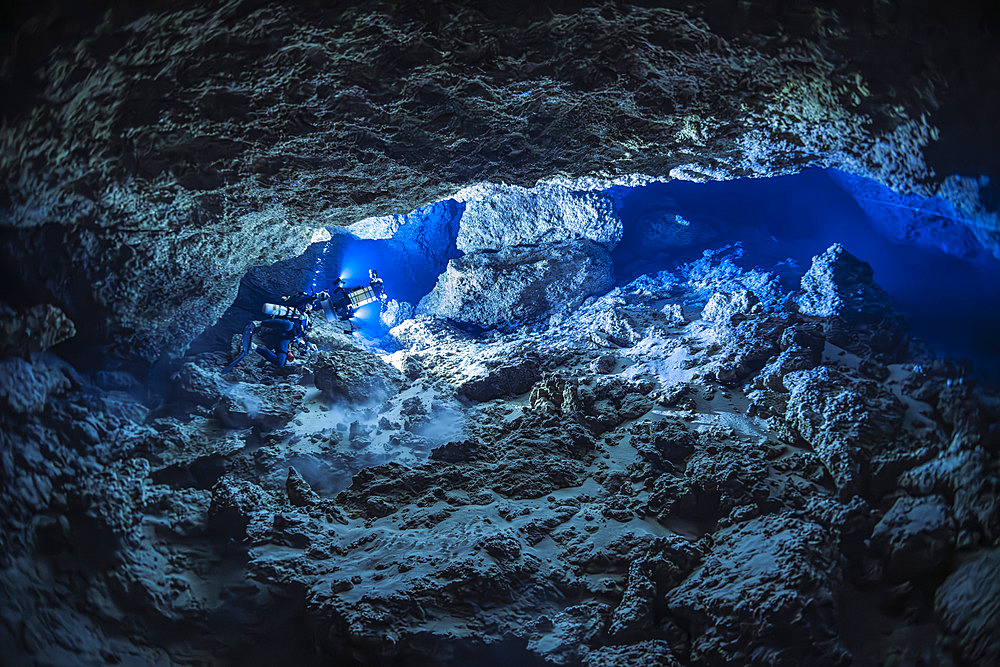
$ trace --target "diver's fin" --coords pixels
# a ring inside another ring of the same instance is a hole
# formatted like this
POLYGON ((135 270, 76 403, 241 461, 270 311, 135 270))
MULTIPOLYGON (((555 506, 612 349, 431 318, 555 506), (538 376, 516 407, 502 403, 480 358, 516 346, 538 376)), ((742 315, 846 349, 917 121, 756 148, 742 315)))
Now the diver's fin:
POLYGON ((256 329, 255 325, 252 322, 247 325, 243 333, 241 351, 239 355, 227 366, 220 373, 224 375, 231 371, 247 354, 250 348, 253 333, 256 329))

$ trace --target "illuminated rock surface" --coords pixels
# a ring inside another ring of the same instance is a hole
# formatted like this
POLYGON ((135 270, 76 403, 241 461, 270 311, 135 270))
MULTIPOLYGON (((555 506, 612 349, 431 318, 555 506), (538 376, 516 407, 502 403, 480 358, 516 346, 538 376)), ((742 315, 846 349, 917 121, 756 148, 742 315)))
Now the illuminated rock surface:
MULTIPOLYGON (((953 54, 952 44, 967 44, 978 76, 991 77, 998 58, 989 41, 960 19, 882 7, 837 11, 798 7, 781 23, 753 5, 719 3, 661 8, 601 5, 566 12, 528 5, 510 10, 494 3, 413 4, 402 10, 368 3, 344 11, 233 1, 217 8, 182 3, 174 9, 40 16, 27 23, 4 68, 0 171, 4 176, 4 260, 12 280, 65 310, 87 340, 107 338, 152 362, 166 344, 182 348, 226 310, 246 269, 301 252, 318 227, 349 224, 365 217, 410 210, 480 181, 533 186, 540 177, 640 174, 701 180, 796 173, 809 166, 828 166, 883 183, 899 193, 942 196, 955 205, 971 234, 996 247, 997 218, 985 202, 997 188, 944 171, 933 177, 923 152, 939 133, 930 116, 940 103, 954 109, 963 95, 988 95, 997 85, 966 83, 969 64, 953 54)), ((986 125, 976 141, 990 140, 986 125)))
POLYGON ((601 295, 613 286, 611 258, 602 246, 589 241, 567 241, 559 243, 543 243, 529 246, 517 245, 499 250, 470 253, 451 261, 433 289, 417 306, 416 314, 434 315, 462 323, 489 328, 514 326, 543 320, 552 315, 564 315, 576 309, 587 297, 601 295))
POLYGON ((503 3, 364 5, 342 10, 235 1, 213 9, 192 3, 26 22, 0 73, 2 108, 0 423, 0 661, 4 664, 250 664, 439 665, 994 664, 998 658, 997 547, 1000 531, 1000 400, 989 383, 1000 306, 995 182, 955 128, 968 126, 989 147, 996 49, 976 26, 931 7, 901 13, 894 4, 791 9, 779 21, 759 2, 502 9, 503 3), (244 326, 267 300, 303 289, 362 284, 377 268, 392 302, 357 312, 355 327, 317 320, 295 364, 275 369, 253 353, 225 377, 244 326), (968 352, 973 364, 934 357, 940 350, 968 352))
MULTIPOLYGON (((401 349, 382 358, 320 327, 314 340, 324 348, 285 370, 249 359, 224 379, 217 375, 229 354, 204 352, 188 361, 172 380, 174 402, 151 414, 121 392, 95 395, 68 381, 44 385, 49 397, 39 419, 29 406, 6 412, 4 438, 20 457, 6 459, 13 483, 4 487, 6 534, 22 542, 7 542, 5 623, 21 618, 36 639, 7 635, 6 651, 56 662, 97 659, 190 661, 209 654, 252 660, 285 653, 303 662, 368 661, 381 654, 403 664, 462 663, 470 655, 565 664, 702 664, 762 659, 827 664, 886 659, 900 650, 892 636, 922 634, 903 653, 933 660, 991 655, 995 609, 959 582, 987 571, 960 569, 937 594, 941 627, 919 620, 933 608, 924 590, 1000 535, 995 435, 969 423, 1000 418, 1000 400, 984 393, 948 396, 956 370, 939 362, 887 361, 867 347, 849 353, 819 333, 836 319, 785 310, 769 295, 774 286, 712 255, 670 273, 642 277, 582 306, 557 324, 475 335, 423 314, 391 330, 401 349), (59 585, 72 609, 40 592, 59 585), (853 627, 858 614, 874 623, 868 630, 853 627), (169 637, 187 627, 183 646, 169 637)), ((866 340, 868 325, 854 324, 852 339, 866 340)))

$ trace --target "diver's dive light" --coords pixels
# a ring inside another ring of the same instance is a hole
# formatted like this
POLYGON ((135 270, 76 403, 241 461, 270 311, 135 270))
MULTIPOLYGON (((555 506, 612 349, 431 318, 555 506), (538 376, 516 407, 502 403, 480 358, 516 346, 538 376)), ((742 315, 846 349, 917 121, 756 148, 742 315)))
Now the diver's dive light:
POLYGON ((347 320, 351 318, 356 310, 371 303, 385 299, 383 288, 383 280, 379 278, 376 271, 372 269, 369 273, 370 283, 366 286, 361 286, 348 290, 340 287, 331 295, 319 300, 319 304, 325 314, 328 321, 336 319, 347 320))
POLYGON ((383 294, 382 287, 383 281, 378 276, 376 270, 369 270, 370 282, 369 286, 362 286, 349 291, 348 295, 352 309, 356 310, 361 307, 379 300, 383 294))

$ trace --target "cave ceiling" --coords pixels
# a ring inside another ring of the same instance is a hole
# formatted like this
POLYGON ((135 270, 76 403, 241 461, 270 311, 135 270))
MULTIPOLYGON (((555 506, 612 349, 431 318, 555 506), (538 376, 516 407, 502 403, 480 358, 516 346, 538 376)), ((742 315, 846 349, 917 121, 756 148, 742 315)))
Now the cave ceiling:
POLYGON ((153 360, 169 346, 182 349, 233 301, 239 279, 249 268, 301 253, 318 228, 416 208, 479 182, 531 185, 543 178, 635 175, 698 180, 774 176, 821 165, 872 178, 900 192, 947 197, 989 237, 997 220, 982 202, 979 174, 937 173, 924 154, 929 145, 940 153, 941 128, 984 126, 979 143, 991 141, 988 112, 961 104, 996 68, 997 53, 976 14, 947 13, 928 4, 710 2, 634 3, 363 3, 334 9, 324 4, 232 1, 211 6, 194 3, 157 3, 142 8, 53 5, 21 20, 5 35, 0 163, 6 280, 25 302, 53 302, 79 323, 81 340, 109 340, 128 355, 153 360))

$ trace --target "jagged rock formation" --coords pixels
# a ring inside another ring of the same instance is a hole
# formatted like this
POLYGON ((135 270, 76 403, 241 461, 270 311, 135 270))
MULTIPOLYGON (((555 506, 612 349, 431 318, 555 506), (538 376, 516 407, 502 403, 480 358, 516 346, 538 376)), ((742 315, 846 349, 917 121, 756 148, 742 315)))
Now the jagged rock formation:
POLYGON ((581 239, 587 239, 602 245, 608 250, 612 250, 622 236, 622 223, 615 213, 613 198, 600 193, 579 191, 557 184, 543 184, 529 189, 513 186, 481 186, 463 191, 458 196, 469 200, 462 218, 457 238, 457 249, 465 253, 483 250, 499 250, 510 246, 581 239))
MULTIPOLYGON (((378 356, 327 326, 316 326, 312 340, 322 348, 281 370, 252 358, 221 379, 225 353, 192 356, 173 377, 168 403, 153 414, 122 392, 93 393, 72 368, 52 356, 5 360, 1 387, 14 387, 29 370, 42 397, 5 390, 3 475, 3 586, 12 594, 0 609, 0 651, 47 662, 249 660, 294 659, 301 664, 368 664, 377 658, 400 664, 461 664, 500 655, 504 660, 565 665, 716 664, 723 662, 990 662, 996 655, 995 542, 1000 533, 998 435, 982 425, 1000 419, 1000 399, 968 388, 953 365, 917 357, 891 362, 863 345, 856 354, 823 336, 834 325, 863 341, 881 324, 801 312, 790 295, 776 296, 773 278, 735 268, 722 254, 709 253, 693 264, 639 279, 585 302, 560 323, 474 335, 428 314, 406 320, 390 332, 400 350, 378 356)), ((817 257, 801 287, 808 292, 839 247, 817 257)), ((838 294, 854 282, 835 270, 824 285, 838 294)), ((517 271, 499 275, 495 289, 521 290, 517 271)), ((550 287, 568 279, 552 273, 550 287)))
POLYGON ((436 316, 485 328, 506 327, 543 320, 554 315, 564 315, 574 310, 588 297, 603 294, 614 284, 611 258, 601 245, 588 241, 566 241, 511 247, 496 251, 479 251, 450 261, 434 288, 417 306, 416 313, 436 316))
POLYGON ((965 654, 971 660, 987 664, 1000 658, 1000 613, 996 608, 998 597, 998 579, 996 575, 998 562, 998 551, 987 551, 960 567, 942 586, 936 595, 936 607, 946 625, 957 634, 965 647, 965 654))
POLYGON ((795 299, 801 313, 823 317, 838 317, 852 323, 874 323, 892 319, 895 314, 891 299, 874 281, 871 267, 850 254, 839 244, 835 244, 821 255, 815 258, 812 265, 802 278, 802 293, 795 299))
MULTIPOLYGON (((944 19, 933 6, 901 13, 894 3, 791 8, 783 22, 757 0, 648 7, 602 2, 583 8, 485 2, 362 3, 346 8, 238 0, 211 7, 185 0, 144 10, 119 7, 59 25, 38 17, 24 24, 0 67, 0 277, 0 662, 7 664, 407 664, 712 665, 733 662, 840 664, 992 664, 998 660, 997 547, 1000 536, 1000 398, 975 385, 964 366, 934 358, 912 338, 867 264, 838 244, 817 256, 794 293, 773 274, 737 265, 732 245, 615 282, 611 253, 626 235, 617 210, 619 188, 670 178, 699 180, 774 175, 825 165, 890 186, 900 194, 942 195, 963 217, 915 229, 915 215, 892 223, 897 240, 955 241, 959 258, 997 250, 995 188, 989 179, 933 174, 925 156, 946 106, 1000 71, 988 31, 944 19), (425 291, 385 309, 377 341, 319 321, 295 364, 275 369, 254 355, 222 377, 240 338, 184 355, 187 345, 231 304, 242 275, 262 291, 311 277, 329 247, 307 243, 329 239, 334 225, 348 225, 359 243, 383 239, 425 291), (944 47, 967 43, 975 65, 944 47), (953 72, 981 73, 964 84, 953 72), (430 202, 411 218, 397 213, 430 202)), ((658 249, 694 248, 724 231, 661 212, 638 218, 631 243, 658 249)))
POLYGON ((692 643, 692 659, 709 664, 736 662, 749 664, 763 658, 778 663, 843 664, 850 662, 850 654, 839 638, 836 628, 839 621, 837 593, 843 582, 834 535, 816 523, 780 514, 753 519, 717 534, 712 552, 684 582, 670 591, 666 598, 667 606, 690 626, 696 635, 692 643))
POLYGON ((5 124, 0 134, 4 279, 30 300, 59 306, 78 326, 81 346, 111 340, 115 356, 153 360, 169 348, 181 350, 230 305, 245 269, 300 253, 316 228, 414 208, 481 181, 529 186, 544 178, 601 174, 709 179, 774 175, 820 165, 875 179, 901 192, 943 196, 953 202, 977 236, 995 248, 996 217, 984 203, 992 191, 988 182, 932 173, 922 153, 938 134, 930 114, 940 102, 971 115, 980 104, 947 104, 998 87, 964 82, 968 71, 989 78, 999 57, 987 31, 929 8, 911 12, 889 4, 794 8, 782 23, 761 3, 673 3, 668 9, 607 3, 566 9, 478 2, 409 3, 399 7, 367 2, 347 9, 241 1, 210 7, 191 2, 143 11, 120 8, 70 18, 40 16, 26 22, 5 55, 2 76, 5 124), (968 46, 969 56, 953 54, 956 42, 968 46))
POLYGON ((49 304, 39 304, 20 312, 0 303, 0 356, 22 355, 44 351, 60 343, 73 337, 76 333, 75 325, 60 309, 49 304))

